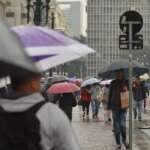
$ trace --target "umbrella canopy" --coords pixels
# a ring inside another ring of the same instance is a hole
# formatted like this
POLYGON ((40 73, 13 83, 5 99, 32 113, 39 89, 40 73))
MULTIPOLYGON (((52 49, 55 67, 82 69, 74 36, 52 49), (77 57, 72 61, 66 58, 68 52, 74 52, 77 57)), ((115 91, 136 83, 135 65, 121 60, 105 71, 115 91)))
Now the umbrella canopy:
POLYGON ((0 42, 0 66, 1 70, 0 73, 0 77, 7 76, 7 75, 16 76, 25 76, 29 74, 37 74, 38 72, 35 67, 34 65, 25 52, 22 46, 19 42, 15 35, 10 30, 7 26, 7 25, 0 21, 0 33, 1 37, 0 42))
POLYGON ((68 81, 68 78, 65 76, 54 76, 55 77, 52 77, 51 81, 53 85, 55 83, 68 81))
POLYGON ((69 80, 68 79, 66 76, 56 76, 52 77, 49 77, 47 81, 46 80, 45 89, 47 89, 53 84, 61 82, 65 82, 69 80))
POLYGON ((56 83, 51 86, 47 91, 49 93, 55 94, 70 93, 76 92, 80 90, 80 88, 79 87, 72 83, 67 82, 63 82, 61 83, 56 83))
MULTIPOLYGON (((123 69, 125 77, 128 78, 129 74, 129 68, 130 64, 128 60, 121 60, 119 61, 113 62, 113 63, 109 65, 99 74, 101 77, 110 79, 115 78, 115 71, 118 70, 123 69)), ((135 61, 132 62, 133 72, 133 76, 137 76, 138 74, 138 76, 148 72, 149 70, 149 69, 145 67, 141 64, 135 61)))
POLYGON ((77 86, 81 87, 81 85, 83 81, 82 79, 78 79, 74 82, 77 86))
POLYGON ((112 79, 108 80, 104 80, 100 82, 100 85, 110 85, 112 81, 112 79))
POLYGON ((70 61, 77 59, 95 51, 85 45, 80 43, 61 33, 56 31, 40 27, 34 26, 19 26, 17 27, 12 28, 13 31, 16 32, 20 39, 22 43, 26 49, 28 53, 40 68, 45 71, 46 70, 48 69, 64 63, 70 61))
POLYGON ((89 85, 95 84, 100 82, 101 81, 96 78, 91 78, 86 80, 81 84, 81 87, 85 87, 89 85))

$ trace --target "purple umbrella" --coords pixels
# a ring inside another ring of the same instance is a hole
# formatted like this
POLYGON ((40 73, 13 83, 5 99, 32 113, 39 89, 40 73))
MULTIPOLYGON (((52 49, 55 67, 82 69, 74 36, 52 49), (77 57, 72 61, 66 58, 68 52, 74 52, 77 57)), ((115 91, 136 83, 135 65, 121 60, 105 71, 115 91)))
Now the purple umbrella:
POLYGON ((18 36, 28 53, 36 63, 42 70, 46 70, 48 69, 64 63, 70 61, 77 59, 95 51, 85 45, 80 43, 61 33, 56 31, 41 27, 33 26, 19 26, 17 27, 13 27, 12 29, 18 36))

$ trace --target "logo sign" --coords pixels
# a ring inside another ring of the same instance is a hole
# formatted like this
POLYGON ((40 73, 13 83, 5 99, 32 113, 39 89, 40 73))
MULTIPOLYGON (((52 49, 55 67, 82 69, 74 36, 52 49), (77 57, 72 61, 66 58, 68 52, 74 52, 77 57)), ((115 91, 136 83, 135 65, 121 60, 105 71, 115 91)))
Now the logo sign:
POLYGON ((143 26, 143 21, 142 17, 138 12, 134 11, 128 11, 124 13, 120 18, 120 23, 119 21, 120 28, 122 32, 122 33, 119 37, 119 48, 121 49, 125 49, 123 50, 129 49, 131 43, 132 46, 133 51, 134 50, 139 49, 139 50, 143 49, 143 35, 138 33, 141 31, 141 30, 143 26), (133 37, 128 37, 131 35, 133 37), (128 41, 131 39, 132 39, 132 41, 128 41), (132 32, 131 34, 128 32, 132 32))

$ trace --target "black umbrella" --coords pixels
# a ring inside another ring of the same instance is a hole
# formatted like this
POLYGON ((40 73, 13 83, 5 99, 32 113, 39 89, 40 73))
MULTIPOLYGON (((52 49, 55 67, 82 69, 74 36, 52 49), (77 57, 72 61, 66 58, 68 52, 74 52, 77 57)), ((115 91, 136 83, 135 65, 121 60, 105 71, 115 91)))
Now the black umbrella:
MULTIPOLYGON (((99 74, 100 77, 110 79, 115 78, 115 71, 122 69, 124 72, 125 78, 128 78, 129 76, 129 66, 130 64, 128 60, 122 60, 114 62, 113 63, 109 65, 104 69, 99 74)), ((133 72, 133 76, 138 76, 143 74, 149 72, 149 69, 145 67, 141 64, 135 61, 132 62, 133 72)))
POLYGON ((14 76, 25 76, 31 74, 37 74, 38 72, 36 69, 36 68, 32 62, 27 55, 17 39, 15 34, 10 31, 9 27, 0 20, 0 37, 1 35, 0 42, 0 77, 7 76, 7 75, 14 76))

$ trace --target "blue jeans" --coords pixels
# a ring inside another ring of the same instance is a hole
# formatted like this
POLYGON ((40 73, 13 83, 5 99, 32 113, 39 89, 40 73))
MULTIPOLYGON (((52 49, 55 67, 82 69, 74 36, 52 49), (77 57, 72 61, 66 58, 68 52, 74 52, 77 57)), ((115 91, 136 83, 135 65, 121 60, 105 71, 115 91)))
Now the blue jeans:
POLYGON ((134 114, 134 118, 136 119, 138 113, 138 118, 141 119, 142 115, 143 104, 143 100, 139 101, 134 101, 134 108, 133 106, 134 114))
POLYGON ((113 122, 114 129, 115 139, 117 144, 120 145, 121 145, 121 140, 122 138, 122 142, 125 143, 126 143, 126 116, 127 112, 124 108, 123 110, 112 110, 113 120, 114 124, 113 122))
POLYGON ((99 112, 99 110, 100 102, 95 99, 91 101, 91 105, 94 118, 95 117, 97 117, 99 112))

